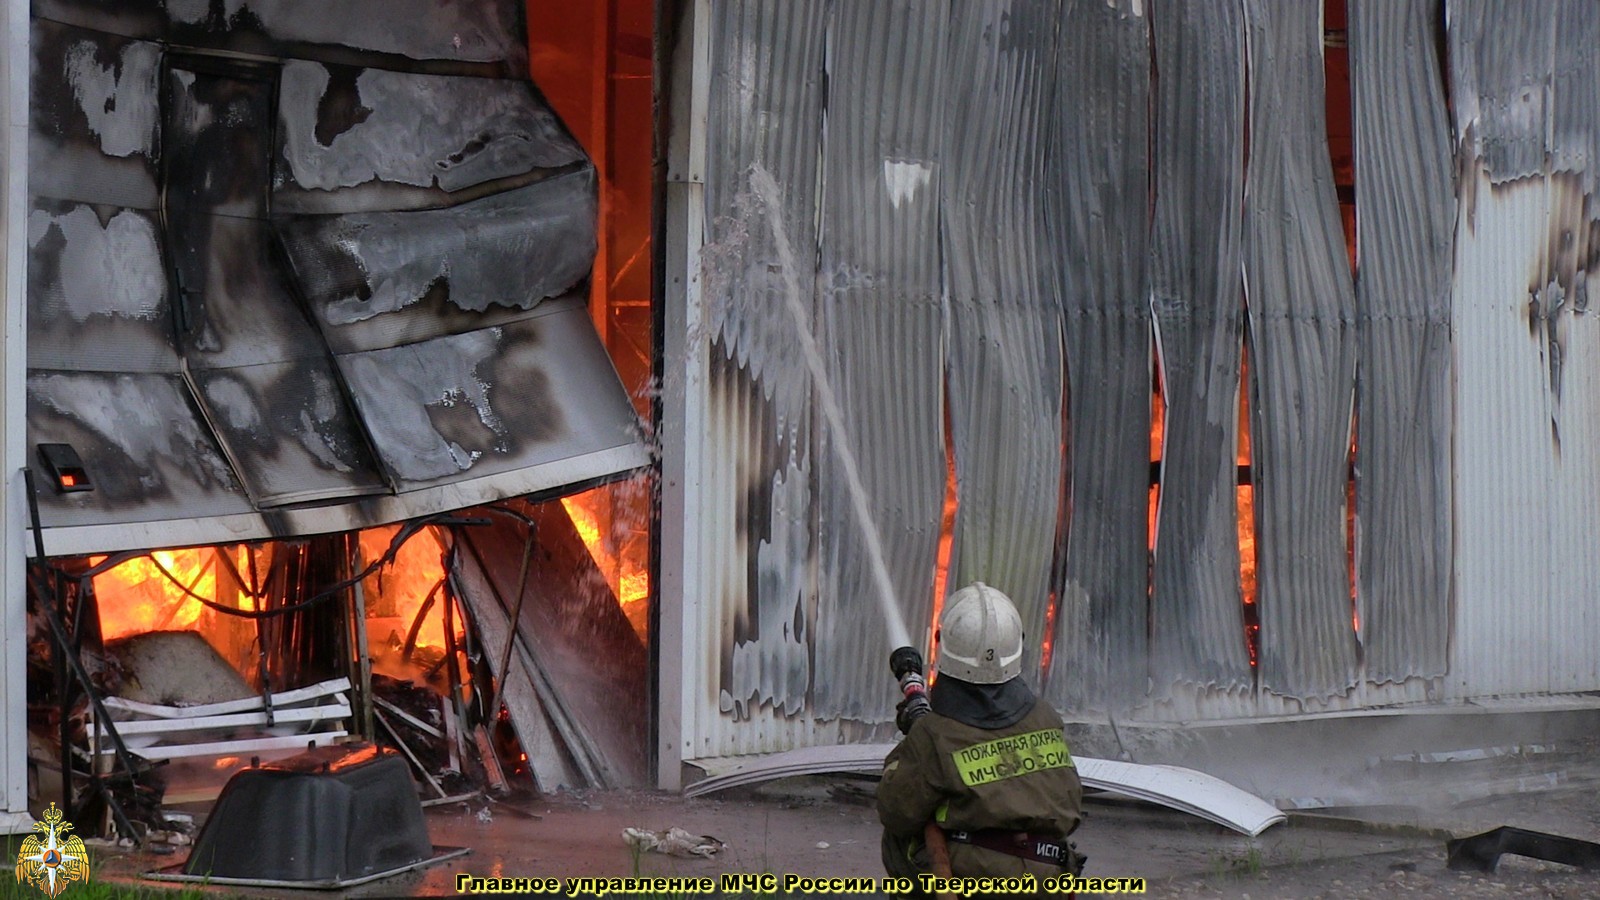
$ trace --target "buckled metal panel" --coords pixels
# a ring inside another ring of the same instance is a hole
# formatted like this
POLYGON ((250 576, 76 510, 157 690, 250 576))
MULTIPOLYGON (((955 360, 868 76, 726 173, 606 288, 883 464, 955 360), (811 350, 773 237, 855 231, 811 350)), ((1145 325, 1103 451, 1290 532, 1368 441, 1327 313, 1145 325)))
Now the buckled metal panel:
POLYGON ((1152 6, 1152 33, 1158 78, 1152 161, 1155 195, 1152 226, 1150 287, 1165 411, 1152 591, 1152 667, 1158 694, 1179 681, 1219 691, 1243 691, 1253 682, 1244 630, 1236 508, 1240 353, 1243 301, 1241 230, 1243 197, 1245 60, 1242 4, 1238 0, 1198 3, 1164 0, 1152 6))
MULTIPOLYGON (((947 81, 950 88, 944 131, 946 168, 941 179, 943 259, 948 310, 948 390, 959 503, 950 560, 949 589, 980 580, 1006 592, 1016 603, 1027 635, 1044 634, 1060 491, 1062 378, 1060 308, 1054 296, 1044 225, 1045 154, 1055 86, 1056 19, 1061 7, 1052 0, 1020 0, 1006 5, 952 3, 947 81)), ((1035 685, 1039 680, 1039 643, 1030 640, 1022 665, 1035 685)))
POLYGON ((544 303, 527 318, 500 326, 385 349, 339 355, 337 359, 375 448, 404 491, 433 485, 467 474, 477 477, 499 474, 619 448, 642 451, 631 405, 579 298, 544 303))
MULTIPOLYGON (((1148 691, 1148 551, 1149 427, 1151 411, 1151 331, 1148 292, 1150 42, 1143 2, 1071 3, 1063 26, 1052 129, 1050 186, 1057 201, 1051 208, 1051 244, 1057 268, 1065 352, 1067 402, 1068 496, 1050 494, 1043 464, 1032 478, 1010 475, 1048 500, 1052 523, 1058 502, 1068 523, 1055 557, 1060 562, 1054 654, 1046 693, 1059 703, 1126 708, 1148 691)), ((1060 408, 1060 379, 1051 378, 1035 418, 1060 408)), ((1038 449, 1060 466, 1062 440, 1056 439, 1038 449)))
POLYGON ((1441 11, 1440 0, 1358 0, 1348 6, 1355 141, 1359 277, 1356 284, 1359 351, 1357 409, 1357 577, 1366 673, 1376 683, 1443 676, 1448 664, 1451 547, 1450 446, 1453 417, 1450 393, 1450 277, 1454 224, 1451 151, 1442 70, 1434 34, 1441 11))
POLYGON ((1252 469, 1254 474, 1260 619, 1260 684, 1265 690, 1297 698, 1323 698, 1346 693, 1356 683, 1356 647, 1346 546, 1346 500, 1355 369, 1354 294, 1337 208, 1325 124, 1320 0, 1245 0, 1251 92, 1244 242, 1253 385, 1252 469))
POLYGON ((574 286, 587 275, 595 252, 597 206, 593 170, 586 169, 440 210, 362 213, 343 216, 297 218, 282 225, 285 250, 318 323, 338 352, 404 335, 413 340, 423 337, 415 329, 430 323, 442 333, 450 319, 433 316, 434 306, 418 304, 437 291, 456 309, 480 314, 496 306, 527 309, 574 286))
POLYGON ((168 279, 163 256, 164 237, 154 214, 136 210, 38 198, 26 222, 29 257, 28 365, 34 368, 84 371, 177 372, 179 365, 172 329, 168 279))
MULTIPOLYGON (((944 58, 950 10, 947 2, 852 0, 833 4, 828 24, 829 131, 823 153, 820 267, 817 291, 818 343, 826 349, 827 377, 840 403, 844 433, 829 433, 816 461, 820 520, 860 529, 837 448, 848 447, 856 460, 899 610, 913 641, 920 645, 929 632, 946 471, 943 436, 943 331, 938 244, 942 111, 928 99, 945 95, 944 58)), ((860 687, 882 683, 890 627, 875 596, 874 577, 861 540, 822 540, 817 592, 816 667, 814 709, 817 714, 886 722, 892 715, 893 694, 860 687)))
POLYGON ((584 153, 526 81, 417 74, 291 60, 284 65, 280 90, 281 150, 285 164, 279 171, 277 205, 316 202, 292 193, 330 191, 371 183, 435 187, 449 193, 490 181, 585 162, 584 153))
MULTIPOLYGON (((207 430, 180 375, 34 371, 28 375, 28 444, 64 442, 73 446, 82 459, 96 489, 88 492, 58 493, 47 489, 40 492, 41 515, 49 527, 152 521, 173 518, 206 517, 250 512, 253 508, 214 437, 207 430)), ((50 480, 38 471, 39 484, 47 485, 50 480)))

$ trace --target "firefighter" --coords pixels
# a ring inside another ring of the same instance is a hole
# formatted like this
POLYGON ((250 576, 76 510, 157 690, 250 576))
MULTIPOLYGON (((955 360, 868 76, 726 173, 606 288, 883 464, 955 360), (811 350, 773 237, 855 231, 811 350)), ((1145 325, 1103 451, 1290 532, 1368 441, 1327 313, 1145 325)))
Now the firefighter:
MULTIPOLYGON (((914 878, 921 873, 948 874, 960 877, 1008 877, 1031 873, 1041 884, 1046 877, 1081 871, 1081 861, 1067 840, 1081 820, 1082 787, 1064 739, 1062 718, 1046 703, 1040 702, 1020 676, 1023 639, 1020 617, 1009 597, 980 581, 956 591, 947 601, 935 639, 938 644, 937 679, 926 697, 909 690, 896 719, 906 738, 888 754, 876 800, 884 830, 882 853, 888 875, 914 878)), ((916 683, 920 686, 920 659, 916 659, 916 683)))

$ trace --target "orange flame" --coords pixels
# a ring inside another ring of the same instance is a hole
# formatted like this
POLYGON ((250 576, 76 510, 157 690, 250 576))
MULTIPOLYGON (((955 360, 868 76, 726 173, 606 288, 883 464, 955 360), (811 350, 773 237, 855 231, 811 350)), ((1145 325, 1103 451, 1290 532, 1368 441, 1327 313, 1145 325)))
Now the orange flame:
MULTIPOLYGON (((416 640, 417 647, 445 648, 443 606, 445 599, 442 592, 433 593, 445 576, 442 555, 442 539, 435 527, 429 526, 414 535, 400 547, 392 561, 378 569, 363 582, 369 619, 391 619, 387 627, 403 641, 430 594, 434 594, 434 601, 423 621, 416 640)), ((358 538, 363 562, 368 565, 386 553, 400 526, 393 525, 361 531, 358 538)), ((384 640, 388 637, 369 627, 369 643, 384 640)))
POLYGON ((648 640, 648 600, 651 589, 648 570, 649 549, 648 526, 648 495, 642 492, 644 482, 634 481, 606 485, 561 499, 562 504, 595 565, 641 640, 648 640))
MULTIPOLYGON (((149 555, 130 559, 94 577, 93 584, 100 615, 102 638, 109 641, 151 631, 195 629, 207 609, 190 593, 238 608, 247 608, 248 597, 236 590, 218 590, 218 554, 226 551, 212 548, 152 551, 149 555)), ((102 562, 105 557, 93 557, 90 564, 102 562)), ((224 584, 232 584, 232 578, 224 578, 224 584)))

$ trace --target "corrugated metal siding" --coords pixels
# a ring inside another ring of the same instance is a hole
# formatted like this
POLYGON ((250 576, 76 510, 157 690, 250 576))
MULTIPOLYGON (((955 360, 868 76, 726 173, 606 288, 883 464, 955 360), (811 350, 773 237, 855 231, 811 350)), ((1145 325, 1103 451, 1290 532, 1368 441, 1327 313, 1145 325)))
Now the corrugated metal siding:
POLYGON ((707 692, 696 705, 694 756, 757 752, 774 748, 765 729, 731 727, 754 716, 792 717, 804 707, 811 684, 814 608, 814 492, 809 377, 798 355, 786 290, 811 310, 816 240, 816 189, 821 136, 824 2, 771 1, 715 4, 712 27, 712 85, 708 128, 718 139, 718 151, 707 159, 705 289, 709 305, 705 341, 712 343, 704 444, 710 474, 695 516, 702 555, 703 617, 697 628, 704 657, 684 664, 704 667, 705 677, 691 680, 707 692))
MULTIPOLYGON (((999 588, 1016 601, 1026 635, 1043 635, 1059 493, 1061 430, 1061 356, 1058 307, 1052 296, 1044 239, 1044 147, 1049 136, 1057 3, 1052 0, 1014 0, 1003 3, 952 3, 947 80, 951 87, 945 134, 945 169, 941 182, 945 287, 949 305, 948 387, 957 479, 958 506, 948 585, 951 591, 978 579, 999 588)), ((1022 666, 1037 681, 1038 644, 1031 641, 1022 666)))
POLYGON ((1148 298, 1150 31, 1140 2, 1073 2, 1064 15, 1051 136, 1052 252, 1058 267, 1066 352, 1071 508, 1062 554, 1065 564, 1058 588, 1060 609, 1047 696, 1075 707, 1089 701, 1124 708, 1146 693, 1148 657, 1148 538, 1149 438, 1151 407, 1150 312, 1148 298))
POLYGON ((1461 0, 1449 5, 1451 88, 1461 174, 1452 322, 1457 355, 1456 403, 1457 619, 1449 686, 1460 696, 1600 688, 1600 618, 1593 609, 1593 586, 1600 582, 1600 564, 1591 544, 1600 511, 1600 421, 1593 398, 1600 383, 1600 330, 1586 307, 1596 285, 1596 147, 1600 140, 1600 59, 1594 3, 1547 0, 1536 4, 1461 0))
POLYGON ((1337 210, 1325 125, 1319 0, 1246 0, 1246 14, 1250 68, 1250 136, 1245 219, 1245 264, 1254 387, 1252 461, 1255 483, 1260 617, 1260 681, 1263 689, 1296 697, 1324 697, 1349 691, 1356 681, 1356 653, 1345 543, 1348 444, 1355 369, 1354 296, 1337 210))
POLYGON ((1358 233, 1357 549, 1358 594, 1367 678, 1379 683, 1443 675, 1447 665, 1450 601, 1451 514, 1449 488, 1451 423, 1449 301, 1454 215, 1451 154, 1435 30, 1442 10, 1440 0, 1357 0, 1348 7, 1354 123, 1358 233))
POLYGON ((1153 668, 1158 688, 1178 680, 1229 692, 1252 684, 1242 613, 1236 502, 1239 373, 1243 299, 1241 234, 1242 222, 1245 59, 1242 5, 1236 0, 1207 4, 1162 0, 1151 7, 1158 81, 1153 163, 1156 191, 1151 246, 1151 294, 1166 407, 1153 587, 1153 668))
POLYGON ((876 597, 864 548, 836 448, 846 443, 854 455, 908 632, 919 647, 928 633, 946 473, 943 433, 943 353, 938 234, 943 114, 943 68, 950 11, 946 2, 834 0, 827 31, 827 132, 823 163, 820 270, 817 286, 818 334, 845 425, 843 433, 828 433, 819 447, 816 466, 822 550, 817 597, 816 668, 814 715, 881 721, 892 719, 894 701, 886 667, 889 627, 876 597))

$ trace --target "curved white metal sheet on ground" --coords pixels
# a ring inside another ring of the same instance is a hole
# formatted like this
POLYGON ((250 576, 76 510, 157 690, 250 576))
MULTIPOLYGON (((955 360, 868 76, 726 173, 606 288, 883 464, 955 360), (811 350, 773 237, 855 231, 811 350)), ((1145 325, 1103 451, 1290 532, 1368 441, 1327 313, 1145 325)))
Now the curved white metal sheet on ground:
MULTIPOLYGON (((1165 765, 1148 765, 1082 757, 1074 758, 1083 787, 1157 804, 1206 819, 1244 834, 1254 836, 1287 819, 1286 815, 1266 801, 1217 778, 1191 769, 1165 765)), ((685 796, 695 797, 721 790, 799 775, 853 772, 879 772, 885 757, 894 744, 858 744, 808 748, 762 756, 693 760, 688 762, 708 773, 706 778, 684 789, 685 796)))

